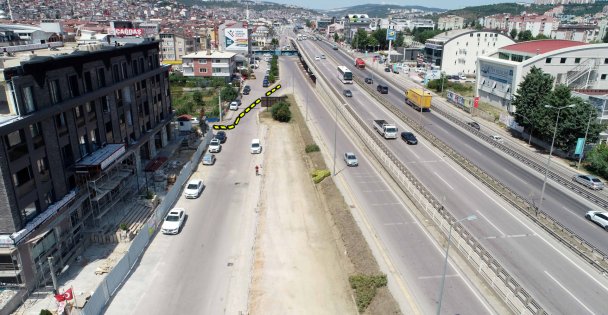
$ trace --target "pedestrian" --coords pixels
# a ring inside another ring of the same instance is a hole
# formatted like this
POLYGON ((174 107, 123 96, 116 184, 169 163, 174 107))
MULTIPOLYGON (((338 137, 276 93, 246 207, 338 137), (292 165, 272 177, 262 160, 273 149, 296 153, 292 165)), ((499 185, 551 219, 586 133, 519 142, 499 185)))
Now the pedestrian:
POLYGON ((259 166, 257 165, 255 167, 255 171, 257 177, 259 174, 259 166))

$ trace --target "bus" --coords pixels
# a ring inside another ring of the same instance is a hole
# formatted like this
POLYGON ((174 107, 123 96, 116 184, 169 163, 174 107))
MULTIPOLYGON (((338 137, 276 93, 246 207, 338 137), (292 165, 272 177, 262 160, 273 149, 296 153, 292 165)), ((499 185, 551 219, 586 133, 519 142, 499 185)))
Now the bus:
POLYGON ((338 69, 338 77, 342 83, 347 84, 352 84, 352 77, 353 79, 352 73, 347 67, 343 66, 338 66, 337 71, 338 69))

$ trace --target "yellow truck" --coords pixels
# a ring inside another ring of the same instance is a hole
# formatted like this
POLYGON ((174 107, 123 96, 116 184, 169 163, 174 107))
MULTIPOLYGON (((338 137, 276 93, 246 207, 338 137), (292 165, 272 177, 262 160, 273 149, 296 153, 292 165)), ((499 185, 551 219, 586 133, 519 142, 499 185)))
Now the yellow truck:
POLYGON ((432 96, 429 91, 424 90, 419 88, 410 89, 406 90, 405 95, 405 102, 412 107, 418 109, 426 110, 430 109, 432 96))

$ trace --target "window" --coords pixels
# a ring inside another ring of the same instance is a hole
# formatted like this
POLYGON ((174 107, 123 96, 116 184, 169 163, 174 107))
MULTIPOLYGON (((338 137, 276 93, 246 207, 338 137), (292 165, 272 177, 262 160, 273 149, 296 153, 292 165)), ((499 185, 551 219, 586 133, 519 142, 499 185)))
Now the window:
POLYGON ((120 81, 119 70, 119 68, 117 64, 114 64, 112 67, 112 75, 114 82, 116 82, 120 81))
POLYGON ((99 86, 104 87, 106 86, 105 73, 105 72, 104 68, 98 68, 97 71, 97 79, 99 86))
POLYGON ((206 68, 202 68, 198 70, 200 71, 198 72, 203 73, 207 73, 207 69, 206 68))
POLYGON ((37 170, 41 175, 45 175, 48 171, 48 164, 47 159, 46 157, 36 161, 37 170))
POLYGON ((89 154, 88 145, 88 140, 86 134, 85 135, 81 135, 79 138, 79 148, 80 154, 81 156, 85 156, 89 154))
POLYGON ((207 64, 207 59, 199 59, 198 62, 200 64, 207 64))
POLYGON ((64 114, 63 112, 57 115, 56 116, 56 126, 58 129, 62 129, 66 127, 66 125, 65 112, 64 114))
POLYGON ((552 58, 546 58, 546 62, 545 60, 546 64, 550 64, 552 60, 552 58))
POLYGON ((144 60, 145 59, 141 58, 139 60, 139 69, 141 73, 144 73, 145 72, 144 67, 144 60))
POLYGON ((82 118, 83 115, 81 106, 77 106, 74 108, 74 112, 75 118, 82 118))
POLYGON ((70 94, 71 97, 76 97, 80 95, 78 83, 78 79, 76 75, 72 75, 68 77, 68 79, 70 94))
POLYGON ((61 152, 62 156, 63 164, 65 167, 70 166, 73 162, 73 153, 72 149, 71 144, 69 144, 61 148, 61 152))
POLYGON ((608 58, 605 58, 604 60, 604 64, 608 64, 608 58))
MULTIPOLYGON (((24 222, 22 223, 24 224, 30 221, 36 217, 39 206, 38 205, 38 201, 35 201, 30 204, 24 208, 21 212, 22 218, 24 222)), ((49 233, 48 235, 54 235, 53 233, 49 233)), ((42 245, 41 248, 43 248, 42 245)))
POLYGON ((25 104, 25 113, 27 114, 32 112, 35 111, 35 106, 33 94, 31 86, 26 87, 22 87, 24 106, 25 104))
POLYGON ((33 124, 29 126, 31 137, 33 138, 37 137, 41 135, 41 126, 40 122, 33 124))
POLYGON ((109 113, 110 111, 110 107, 108 99, 108 95, 101 97, 102 109, 104 113, 109 113))
POLYGON ((561 58, 560 60, 560 64, 565 64, 566 63, 566 59, 568 58, 561 58))
POLYGON ((50 205, 55 202, 55 197, 54 190, 52 189, 50 190, 44 194, 44 198, 43 198, 47 205, 50 205))
POLYGON ((579 64, 580 63, 580 59, 582 58, 575 58, 575 64, 579 64))
POLYGON ((49 87, 50 91, 51 101, 52 104, 56 104, 60 102, 61 100, 60 88, 59 84, 59 80, 52 80, 51 82, 50 80, 49 87))
POLYGON ((19 187, 25 184, 30 181, 33 177, 32 175, 31 168, 28 166, 24 168, 13 174, 13 180, 15 187, 19 187))
POLYGON ((95 105, 94 101, 90 101, 85 103, 86 112, 89 113, 94 112, 95 110, 95 105))
POLYGON ((127 65, 127 63, 126 62, 122 62, 121 65, 122 71, 122 75, 123 79, 124 79, 128 78, 127 65))
POLYGON ((91 74, 91 73, 87 71, 87 72, 84 73, 84 77, 85 89, 86 92, 91 92, 93 89, 91 74))
POLYGON ((138 75, 139 74, 137 66, 137 62, 134 60, 132 63, 132 71, 134 75, 138 75))
POLYGON ((601 80, 606 80, 607 74, 601 74, 601 80))

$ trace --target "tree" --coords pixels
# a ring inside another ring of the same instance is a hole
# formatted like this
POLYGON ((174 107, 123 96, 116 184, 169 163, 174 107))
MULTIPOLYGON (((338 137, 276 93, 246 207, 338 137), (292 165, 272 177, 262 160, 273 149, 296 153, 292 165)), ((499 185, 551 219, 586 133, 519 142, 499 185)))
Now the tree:
POLYGON ((384 29, 380 28, 382 29, 378 29, 371 34, 370 39, 373 38, 378 42, 374 45, 380 45, 381 49, 388 49, 388 41, 386 40, 387 30, 388 29, 384 29))
POLYGON ((234 100, 237 96, 237 93, 234 88, 230 86, 225 86, 221 91, 221 97, 223 101, 230 101, 234 100))
POLYGON ((276 38, 272 38, 271 41, 271 46, 272 44, 275 48, 278 44, 279 46, 279 40, 276 38))
POLYGON ((539 33, 538 36, 537 36, 533 39, 538 40, 543 40, 548 39, 550 38, 541 33, 539 33))
POLYGON ((271 108, 271 114, 273 118, 274 119, 281 122, 289 122, 291 118, 291 112, 289 107, 289 103, 281 101, 282 102, 275 103, 271 108))
POLYGON ((531 31, 530 30, 526 30, 521 32, 518 34, 518 40, 521 41, 529 41, 533 39, 534 38, 531 31))
POLYGON ((510 32, 510 37, 514 40, 515 40, 518 34, 517 30, 514 27, 510 32))
POLYGON ((367 42, 366 46, 372 46, 371 51, 373 51, 375 47, 379 45, 379 44, 376 38, 374 37, 369 37, 367 42))
POLYGON ((367 44, 367 39, 368 35, 365 29, 358 29, 353 38, 351 42, 351 47, 354 49, 359 49, 367 44))
POLYGON ((339 33, 334 33, 334 36, 333 37, 335 42, 338 43, 340 38, 338 34, 339 33))
POLYGON ((195 91, 192 96, 192 97, 194 101, 197 105, 203 105, 203 96, 201 92, 199 91, 195 91))
POLYGON ((608 144, 604 143, 596 146, 589 152, 585 158, 585 160, 587 167, 591 172, 603 177, 608 177, 608 144))
POLYGON ((397 34, 395 42, 395 47, 403 47, 404 41, 404 33, 401 31, 400 30, 397 34))
POLYGON ((547 113, 543 105, 545 98, 551 91, 553 79, 549 74, 543 72, 540 68, 533 67, 520 84, 517 90, 512 103, 517 109, 517 115, 515 115, 515 121, 529 132, 534 129, 536 134, 543 139, 547 136, 546 132, 550 127, 550 119, 543 119, 547 113))

